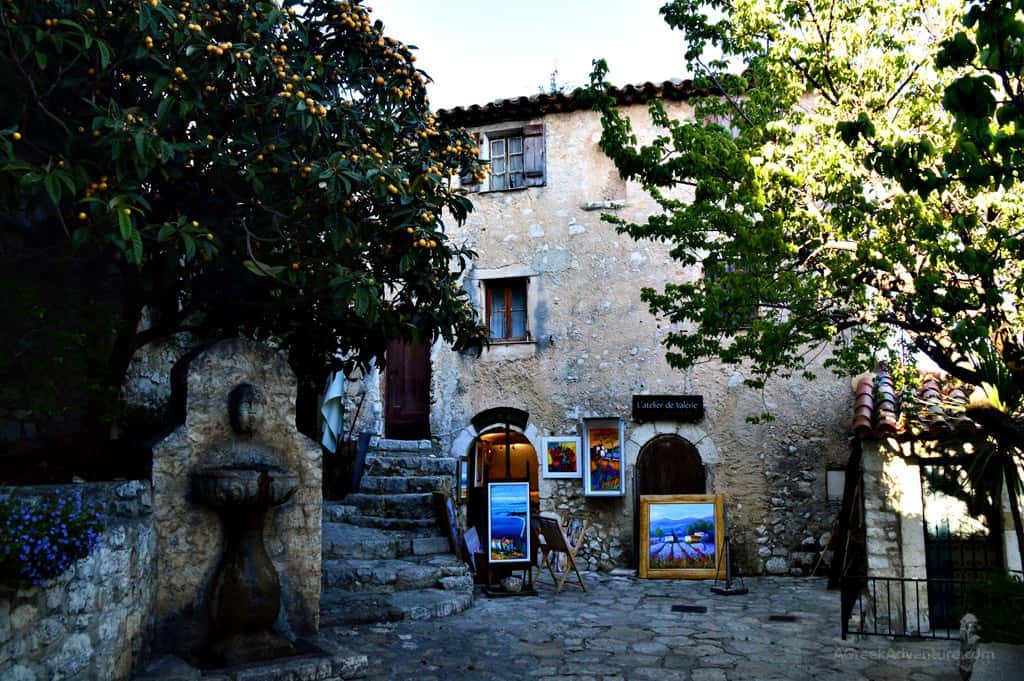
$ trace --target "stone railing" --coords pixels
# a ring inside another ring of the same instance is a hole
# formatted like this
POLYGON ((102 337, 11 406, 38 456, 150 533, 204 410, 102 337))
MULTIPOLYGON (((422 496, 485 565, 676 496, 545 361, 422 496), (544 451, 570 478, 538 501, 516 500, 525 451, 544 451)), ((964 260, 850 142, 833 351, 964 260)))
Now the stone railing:
POLYGON ((105 526, 98 546, 87 557, 74 563, 65 573, 40 587, 13 589, 0 587, 0 678, 10 681, 57 681, 70 678, 120 681, 129 677, 138 666, 146 648, 146 633, 150 631, 155 582, 156 537, 152 521, 152 494, 149 482, 132 481, 61 486, 0 487, 0 495, 43 497, 68 491, 69 486, 82 492, 83 500, 103 513, 105 526))

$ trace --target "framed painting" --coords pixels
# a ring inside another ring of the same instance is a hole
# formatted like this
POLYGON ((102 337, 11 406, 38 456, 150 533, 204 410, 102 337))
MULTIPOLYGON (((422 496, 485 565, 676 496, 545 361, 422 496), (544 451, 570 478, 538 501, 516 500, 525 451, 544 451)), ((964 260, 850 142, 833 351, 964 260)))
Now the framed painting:
POLYGON ((475 527, 469 527, 464 534, 464 541, 474 573, 479 569, 476 563, 476 558, 477 554, 482 554, 483 550, 480 544, 480 540, 477 531, 475 527))
POLYGON ((581 478, 580 438, 567 436, 544 437, 542 441, 543 457, 541 469, 542 477, 551 479, 568 478, 581 478))
POLYGON ((458 518, 452 498, 445 492, 433 492, 433 499, 439 523, 446 535, 453 553, 458 557, 462 558, 462 534, 460 530, 458 518))
POLYGON ((488 482, 488 539, 490 563, 506 563, 528 561, 531 555, 530 538, 530 491, 528 482, 488 482))
POLYGON ((725 563, 723 559, 725 528, 723 495, 642 495, 640 499, 639 578, 720 579, 725 577, 725 563))
POLYGON ((456 488, 455 493, 456 501, 463 504, 467 503, 469 494, 469 461, 468 457, 462 457, 458 459, 457 465, 456 488))
POLYGON ((623 451, 624 432, 622 419, 617 418, 604 418, 600 419, 585 419, 583 423, 584 442, 583 440, 584 466, 582 473, 584 482, 584 495, 589 496, 621 496, 625 495, 623 451))

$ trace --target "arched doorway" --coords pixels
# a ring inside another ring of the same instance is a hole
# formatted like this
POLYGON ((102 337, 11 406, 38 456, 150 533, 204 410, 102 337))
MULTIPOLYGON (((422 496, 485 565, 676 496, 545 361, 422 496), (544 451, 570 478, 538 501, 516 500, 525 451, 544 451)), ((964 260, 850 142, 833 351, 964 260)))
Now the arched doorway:
POLYGON ((640 450, 634 472, 634 492, 633 507, 634 529, 634 565, 638 561, 639 533, 639 503, 641 495, 662 494, 707 494, 706 471, 697 448, 689 441, 675 434, 665 434, 653 437, 640 450))
MULTIPOLYGON (((470 462, 469 478, 470 482, 466 508, 467 527, 475 526, 483 540, 487 526, 487 482, 528 482, 530 491, 530 514, 535 518, 539 513, 539 465, 537 451, 529 433, 534 430, 528 423, 528 413, 504 406, 479 412, 472 420, 472 440, 462 445, 470 462)), ((530 544, 536 549, 536 540, 530 544)))

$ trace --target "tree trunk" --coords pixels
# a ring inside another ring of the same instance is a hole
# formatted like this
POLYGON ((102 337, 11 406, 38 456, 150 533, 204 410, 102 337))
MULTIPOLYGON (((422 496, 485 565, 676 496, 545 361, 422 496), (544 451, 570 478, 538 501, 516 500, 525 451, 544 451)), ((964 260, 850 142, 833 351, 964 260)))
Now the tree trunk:
POLYGON ((1012 456, 1001 450, 1001 457, 1003 461, 1004 475, 1009 501, 1011 515, 1013 519, 1016 538, 1022 569, 1024 569, 1024 528, 1022 522, 1017 492, 1019 480, 1019 473, 1012 456))

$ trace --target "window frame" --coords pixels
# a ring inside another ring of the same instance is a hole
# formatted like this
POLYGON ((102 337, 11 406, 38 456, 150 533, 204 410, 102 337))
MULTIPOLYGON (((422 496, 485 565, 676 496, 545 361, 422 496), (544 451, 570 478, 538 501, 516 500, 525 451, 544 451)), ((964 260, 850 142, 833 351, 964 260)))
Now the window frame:
POLYGON ((507 277, 488 279, 483 281, 485 299, 484 304, 484 311, 489 340, 492 344, 532 342, 529 321, 529 277, 507 277), (494 294, 501 290, 504 306, 504 335, 499 337, 491 335, 492 326, 491 321, 494 294), (516 311, 511 305, 513 288, 517 286, 521 286, 523 294, 522 312, 523 316, 523 336, 512 336, 513 330, 512 314, 516 311))
POLYGON ((527 188, 525 166, 525 143, 524 136, 521 130, 488 136, 488 160, 490 167, 487 180, 488 184, 487 191, 507 191, 527 188), (494 148, 496 144, 502 144, 504 149, 501 158, 504 170, 500 173, 494 173, 495 152, 494 148), (504 178, 505 186, 501 187, 494 187, 494 181, 496 177, 504 178), (512 162, 514 158, 518 158, 520 167, 518 171, 512 171, 512 162), (518 140, 519 152, 512 152, 512 140, 518 140), (515 173, 519 176, 519 184, 513 186, 511 179, 515 173))
MULTIPOLYGON (((761 318, 760 301, 751 310, 743 319, 743 315, 734 312, 732 315, 718 311, 720 315, 724 315, 722 319, 727 319, 732 316, 738 330, 747 330, 752 328, 754 322, 761 318)), ((707 279, 713 282, 717 282, 722 276, 707 272, 706 266, 702 266, 702 276, 707 279)), ((732 274, 741 272, 743 271, 731 264, 726 264, 725 271, 726 274, 732 274)))
POLYGON ((480 182, 470 174, 459 174, 460 186, 470 193, 483 194, 526 190, 530 188, 547 186, 547 127, 541 118, 530 121, 498 123, 480 126, 472 131, 479 153, 479 160, 487 164, 486 177, 480 182), (496 176, 505 180, 505 187, 496 187, 494 180, 496 176), (509 186, 508 178, 514 174, 517 178, 517 186, 509 186), (502 154, 491 154, 495 142, 501 147, 502 154), (511 165, 520 159, 519 168, 510 172, 511 165), (510 150, 515 143, 509 140, 520 140, 517 151, 510 150), (496 159, 501 167, 502 172, 494 174, 496 159))

